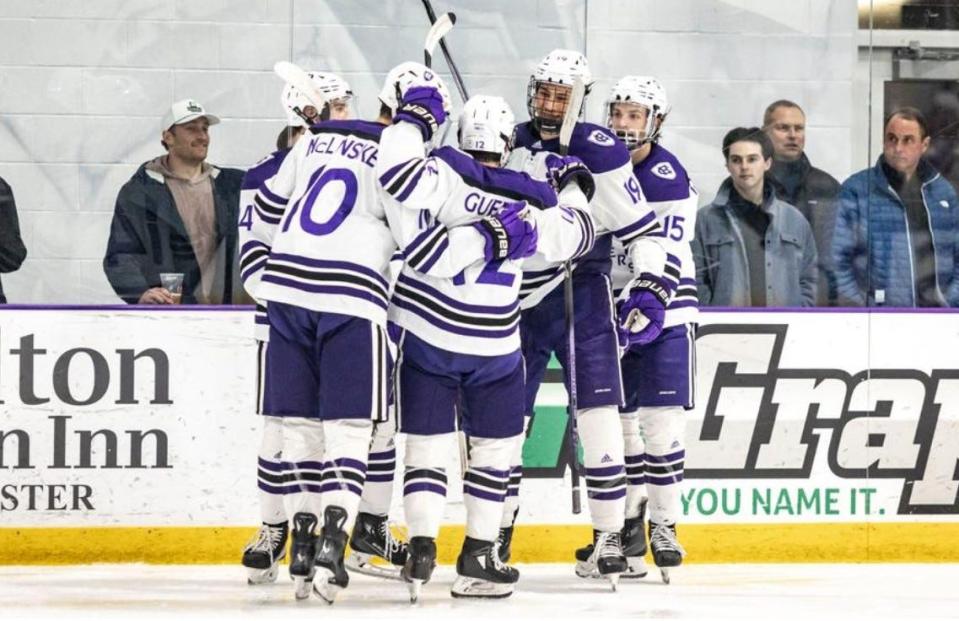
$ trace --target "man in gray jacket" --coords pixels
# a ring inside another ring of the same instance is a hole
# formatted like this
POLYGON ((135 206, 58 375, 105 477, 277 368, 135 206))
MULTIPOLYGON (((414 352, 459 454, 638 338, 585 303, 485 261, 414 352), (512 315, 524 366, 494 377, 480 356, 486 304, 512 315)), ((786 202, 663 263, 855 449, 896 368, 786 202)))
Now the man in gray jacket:
POLYGON ((764 114, 763 129, 770 138, 774 148, 773 162, 766 180, 771 183, 778 198, 796 207, 809 222, 816 242, 819 262, 817 302, 819 306, 836 305, 837 289, 831 259, 831 248, 840 186, 839 182, 823 170, 812 166, 805 152, 805 135, 806 117, 799 105, 789 100, 778 100, 769 105, 764 114))
POLYGON ((767 182, 766 174, 772 163, 773 147, 768 136, 761 129, 739 127, 728 132, 723 141, 723 152, 730 177, 724 181, 714 201, 699 211, 693 248, 696 263, 698 291, 701 306, 795 307, 815 305, 817 293, 817 250, 811 227, 799 210, 776 197, 771 183, 767 182))

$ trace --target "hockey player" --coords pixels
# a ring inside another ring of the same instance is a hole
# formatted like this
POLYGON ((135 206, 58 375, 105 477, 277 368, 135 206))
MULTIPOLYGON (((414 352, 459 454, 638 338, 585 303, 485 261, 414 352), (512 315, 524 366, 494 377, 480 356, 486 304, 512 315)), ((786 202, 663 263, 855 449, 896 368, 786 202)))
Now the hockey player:
MULTIPOLYGON (((670 107, 664 87, 654 78, 645 76, 625 76, 614 85, 607 101, 607 125, 630 151, 634 174, 665 229, 660 234, 674 241, 681 264, 678 288, 666 310, 663 332, 648 344, 630 344, 621 360, 626 404, 619 409, 625 445, 627 476, 626 517, 622 538, 630 567, 623 577, 641 577, 647 574, 643 557, 647 550, 644 528, 644 513, 649 510, 649 536, 654 562, 661 571, 664 581, 669 582, 669 568, 680 565, 685 552, 676 537, 675 526, 681 513, 680 484, 683 479, 685 411, 693 407, 694 355, 697 308, 695 268, 690 251, 699 199, 684 167, 672 153, 657 143, 670 107)), ((618 241, 613 242, 612 282, 616 295, 632 278, 631 259, 618 241)), ((577 573, 586 577, 596 571, 588 561, 592 551, 590 545, 577 551, 577 573)))
MULTIPOLYGON (((388 513, 391 505, 396 463, 395 435, 396 431, 396 420, 388 420, 375 425, 369 456, 367 476, 357 518, 350 541, 351 552, 345 563, 350 570, 381 578, 400 579, 400 569, 407 563, 408 545, 394 538, 389 528, 388 513)), ((389 72, 378 95, 380 106, 378 122, 384 125, 389 125, 399 106, 396 90, 406 88, 415 82, 430 82, 419 78, 428 69, 417 63, 400 63, 389 72)), ((391 329, 391 353, 395 349, 396 331, 391 329)), ((403 261, 398 260, 394 262, 394 270, 399 270, 403 261)), ((438 86, 445 91, 445 86, 438 80, 438 86)), ((448 96, 444 104, 449 107, 448 96)), ((395 284, 395 278, 391 278, 391 283, 395 284)))
MULTIPOLYGON (((327 119, 340 120, 350 118, 350 104, 353 94, 347 82, 333 73, 309 72, 308 77, 320 93, 327 97, 326 109, 318 110, 293 85, 286 85, 280 99, 289 122, 278 138, 278 149, 246 172, 241 189, 241 204, 239 225, 241 278, 251 296, 259 282, 269 249, 251 235, 256 210, 255 195, 260 186, 274 176, 291 148, 312 123, 327 119)), ((282 418, 264 415, 257 470, 258 474, 259 501, 262 524, 257 533, 243 551, 242 563, 248 570, 248 583, 254 584, 276 581, 279 562, 285 558, 288 533, 288 521, 283 499, 288 490, 283 455, 283 433, 282 418)), ((257 302, 254 330, 258 353, 257 414, 262 412, 264 363, 269 334, 269 328, 265 303, 257 302)))
MULTIPOLYGON (((373 420, 386 420, 389 366, 386 328, 390 260, 397 248, 387 221, 375 172, 383 123, 358 121, 328 121, 312 126, 284 160, 276 175, 258 189, 252 235, 270 251, 254 294, 269 303, 270 344, 267 351, 264 413, 285 416, 285 462, 292 467, 288 477, 298 482, 291 502, 294 508, 290 571, 295 580, 297 598, 307 598, 311 581, 316 594, 330 604, 350 580, 343 564, 348 532, 354 523, 366 474, 373 420)), ((460 254, 458 236, 450 231, 447 261, 460 254)), ((407 113, 401 106, 397 119, 407 113)))
POLYGON ((373 421, 386 419, 389 370, 385 329, 388 301, 387 267, 395 246, 381 207, 373 170, 381 124, 358 121, 328 121, 310 127, 285 158, 274 176, 261 186, 255 197, 256 209, 251 234, 269 252, 253 292, 258 299, 267 300, 270 344, 267 350, 263 413, 284 418, 284 459, 289 469, 285 478, 297 482, 292 491, 293 524, 290 572, 295 581, 297 598, 308 597, 310 581, 319 597, 332 604, 338 591, 349 584, 342 560, 364 482, 373 421))
MULTIPOLYGON (((606 128, 580 121, 575 127, 567 153, 579 157, 594 175, 596 191, 589 208, 598 228, 594 250, 576 262, 573 271, 578 409, 574 416, 583 447, 588 503, 594 530, 594 546, 589 561, 614 584, 627 567, 621 541, 626 495, 626 475, 622 432, 618 411, 623 398, 619 364, 617 324, 639 344, 654 340, 662 330, 665 308, 678 283, 678 257, 667 251, 668 239, 656 235, 663 229, 647 204, 632 170, 628 149, 606 128), (614 307, 609 282, 611 241, 615 238, 622 243, 633 265, 632 277, 614 307)), ((558 136, 575 77, 589 88, 593 80, 585 56, 572 50, 553 50, 537 67, 529 82, 527 98, 530 121, 516 127, 517 146, 509 165, 543 177, 542 166, 558 158, 558 136)), ((524 273, 521 331, 527 370, 526 409, 530 415, 550 356, 554 351, 565 368, 568 352, 565 329, 562 266, 554 264, 546 268, 524 273)), ((504 514, 502 539, 509 540, 519 498, 512 500, 504 514)), ((521 472, 521 454, 515 454, 513 463, 516 479, 521 472)))
MULTIPOLYGON (((457 127, 460 150, 446 146, 427 153, 425 144, 432 137, 429 124, 404 120, 383 131, 379 168, 385 192, 408 212, 396 218, 415 226, 402 234, 418 239, 410 248, 392 300, 390 316, 402 329, 397 388, 401 429, 406 435, 405 510, 410 536, 410 556, 404 572, 415 602, 421 585, 429 580, 436 560, 435 542, 445 506, 446 483, 445 457, 454 437, 458 397, 462 399, 464 427, 469 433, 469 465, 464 475, 464 500, 467 511, 467 534, 457 562, 457 576, 450 591, 454 597, 508 597, 520 573, 500 561, 496 542, 508 484, 510 458, 522 441, 524 373, 520 350, 518 293, 523 274, 518 260, 539 251, 554 261, 567 259, 577 251, 585 252, 592 245, 592 223, 586 211, 587 200, 578 184, 591 185, 590 173, 581 165, 561 176, 565 185, 559 198, 551 186, 518 172, 501 168, 509 149, 515 116, 502 98, 478 95, 466 102, 457 127), (447 241, 431 233, 434 220, 449 227, 475 229, 485 241, 481 258, 457 274, 439 274, 431 265, 447 241), (548 235, 539 238, 540 224, 548 235)), ((431 109, 427 90, 413 87, 403 95, 407 108, 431 109)), ((438 118, 439 109, 429 111, 438 118)))

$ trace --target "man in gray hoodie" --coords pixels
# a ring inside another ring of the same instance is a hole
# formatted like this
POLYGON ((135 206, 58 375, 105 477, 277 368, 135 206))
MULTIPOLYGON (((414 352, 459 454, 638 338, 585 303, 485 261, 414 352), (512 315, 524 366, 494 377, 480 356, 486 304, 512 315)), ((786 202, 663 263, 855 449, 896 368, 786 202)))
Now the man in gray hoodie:
POLYGON ((161 143, 168 153, 143 164, 121 190, 118 196, 103 266, 109 281, 118 295, 129 304, 173 304, 178 300, 161 284, 160 273, 183 273, 182 303, 217 304, 250 303, 239 279, 237 243, 239 193, 244 171, 214 166, 206 162, 210 142, 209 127, 220 121, 193 99, 174 102, 162 123, 161 143))
POLYGON ((700 304, 706 306, 798 307, 815 305, 817 293, 817 250, 811 227, 799 210, 777 198, 766 176, 772 163, 773 147, 768 136, 761 129, 739 127, 728 132, 723 141, 723 152, 730 177, 724 181, 714 201, 698 212, 693 248, 700 304))

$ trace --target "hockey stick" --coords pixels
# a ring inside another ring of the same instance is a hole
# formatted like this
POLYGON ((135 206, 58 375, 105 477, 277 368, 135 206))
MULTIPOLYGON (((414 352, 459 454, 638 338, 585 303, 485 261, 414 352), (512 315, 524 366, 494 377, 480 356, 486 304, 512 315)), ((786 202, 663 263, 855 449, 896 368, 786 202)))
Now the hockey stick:
MULTIPOLYGON (((461 75, 447 47, 446 43, 443 39, 439 39, 439 45, 445 59, 450 70, 462 100, 465 104, 469 97, 461 75)), ((435 12, 432 7, 430 0, 422 0, 424 6, 431 24, 436 23, 437 17, 435 12)))
POLYGON ((447 12, 434 22, 427 34, 424 44, 424 50, 425 64, 428 68, 432 68, 432 59, 437 45, 443 38, 453 27, 456 21, 455 13, 447 12))
POLYGON ((322 112, 327 104, 326 100, 322 93, 317 89, 305 71, 298 66, 288 61, 278 61, 274 66, 274 72, 287 83, 291 85, 295 88, 316 108, 318 112, 322 112))
MULTIPOLYGON (((567 339, 567 354, 566 369, 568 377, 568 388, 569 444, 572 498, 572 513, 579 514, 581 510, 580 476, 578 458, 578 435, 576 421, 576 414, 578 407, 574 300, 572 260, 567 260, 564 265, 565 278, 564 283, 564 299, 567 339)), ((579 78, 574 78, 569 100, 563 119, 559 135, 559 155, 567 155, 573 131, 576 124, 585 94, 585 86, 579 78)))

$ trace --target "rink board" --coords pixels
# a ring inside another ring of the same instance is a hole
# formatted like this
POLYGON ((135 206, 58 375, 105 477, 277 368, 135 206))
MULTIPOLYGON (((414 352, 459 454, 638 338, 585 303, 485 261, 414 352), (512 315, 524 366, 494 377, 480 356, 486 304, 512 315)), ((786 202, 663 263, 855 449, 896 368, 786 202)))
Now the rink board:
MULTIPOLYGON (((774 312, 703 312, 698 342, 697 408, 687 415, 687 455, 682 536, 694 562, 751 561, 959 560, 959 315, 954 313, 774 312), (743 537, 757 543, 741 553, 743 537)), ((0 313, 0 563, 67 563, 96 561, 233 562, 256 522, 255 461, 260 423, 252 413, 255 388, 255 355, 249 312, 236 310, 9 309, 0 313)), ((541 390, 534 427, 523 454, 526 468, 516 558, 528 562, 567 561, 571 550, 588 538, 587 517, 570 514, 563 387, 553 382, 541 390)), ((461 492, 453 475, 440 556, 451 561, 460 542, 464 515, 461 492)), ((395 493, 392 517, 402 524, 401 498, 395 493)), ((450 475, 458 471, 455 447, 449 447, 450 475)))

